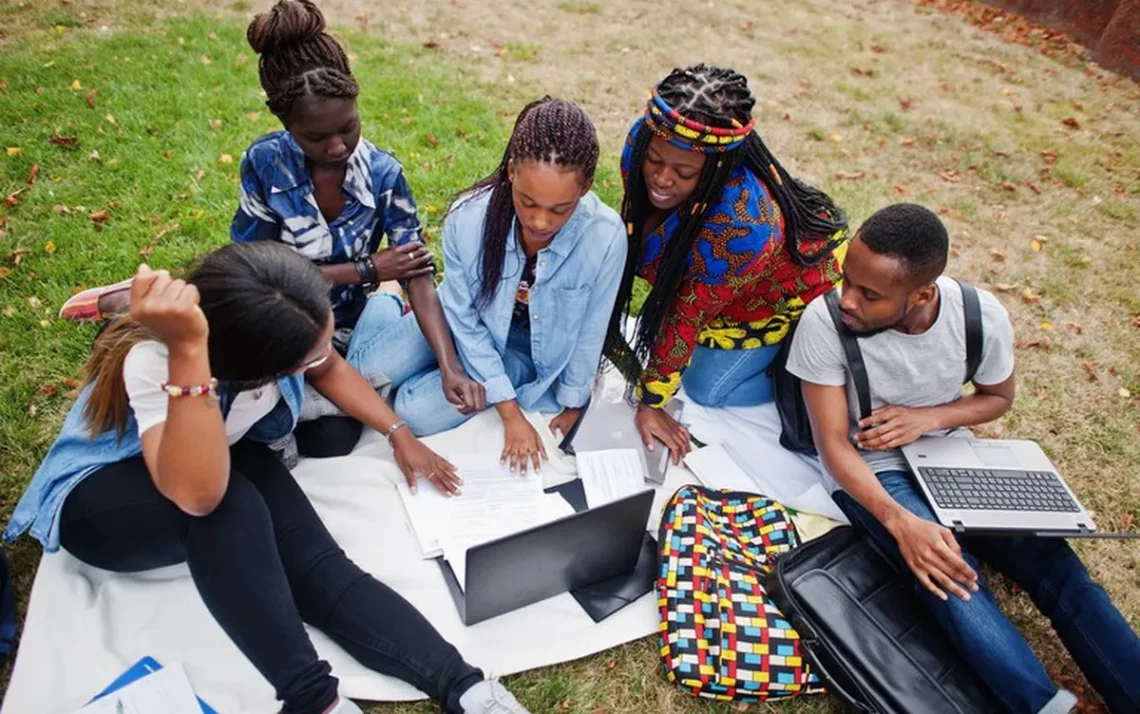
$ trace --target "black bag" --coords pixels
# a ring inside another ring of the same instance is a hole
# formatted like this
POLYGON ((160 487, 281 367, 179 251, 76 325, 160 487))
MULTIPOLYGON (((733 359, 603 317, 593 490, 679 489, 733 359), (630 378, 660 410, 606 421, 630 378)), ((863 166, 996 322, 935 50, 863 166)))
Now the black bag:
POLYGON ((15 636, 17 622, 13 591, 13 586, 6 557, 4 553, 0 550, 0 664, 10 655, 15 636))
MULTIPOLYGON (((794 336, 794 325, 784 341, 774 361, 772 371, 776 405, 781 421, 780 445, 789 451, 812 455, 816 454, 808 413, 803 399, 801 380, 786 370, 786 363, 794 336)), ((857 395, 861 421, 872 414, 869 383, 857 336, 842 323, 838 300, 838 291, 832 290, 822 296, 838 333, 847 359, 848 367, 857 395)), ((980 364, 983 340, 983 329, 979 298, 975 287, 957 280, 962 292, 966 338, 967 366, 965 382, 971 382, 980 364)))
POLYGON ((894 568, 863 531, 845 525, 777 557, 774 570, 764 578, 764 588, 800 636, 801 650, 814 666, 826 689, 846 702, 854 711, 870 714, 988 714, 1004 709, 951 643, 926 606, 916 596, 911 580, 894 568))

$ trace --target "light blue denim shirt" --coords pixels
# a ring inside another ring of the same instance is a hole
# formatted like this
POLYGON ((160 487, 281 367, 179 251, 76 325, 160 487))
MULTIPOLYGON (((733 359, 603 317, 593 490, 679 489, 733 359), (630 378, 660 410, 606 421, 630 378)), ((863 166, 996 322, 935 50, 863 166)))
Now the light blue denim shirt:
POLYGON ((536 279, 529 296, 531 354, 537 376, 535 382, 515 387, 506 375, 503 363, 519 281, 527 259, 512 227, 507 239, 505 263, 499 288, 488 305, 477 308, 476 297, 479 292, 484 220, 490 196, 489 191, 464 201, 448 215, 443 226, 444 277, 438 292, 460 358, 469 374, 485 385, 488 404, 517 399, 522 409, 535 409, 551 392, 559 407, 574 408, 585 405, 598 369, 604 339, 624 268, 628 244, 626 232, 619 215, 590 192, 580 200, 572 216, 547 247, 538 252, 536 279))
MULTIPOLYGON (((37 471, 16 507, 3 535, 4 542, 9 544, 30 528, 31 535, 41 542, 46 552, 55 552, 60 548, 59 516, 66 498, 81 481, 101 468, 140 455, 142 450, 134 413, 130 412, 126 431, 121 438, 112 430, 91 436, 83 413, 91 390, 90 385, 83 390, 67 415, 60 434, 37 471)), ((303 396, 303 376, 289 376, 278 379, 278 385, 282 399, 272 411, 252 426, 244 437, 264 443, 271 443, 289 434, 296 424, 303 396)), ((227 413, 232 399, 222 398, 223 413, 227 413)))

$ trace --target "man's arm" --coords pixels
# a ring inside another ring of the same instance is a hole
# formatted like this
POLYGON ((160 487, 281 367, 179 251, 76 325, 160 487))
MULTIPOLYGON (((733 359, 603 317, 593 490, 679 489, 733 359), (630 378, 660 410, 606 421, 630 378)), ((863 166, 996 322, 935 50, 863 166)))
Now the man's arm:
POLYGON ((885 489, 848 438, 848 406, 845 386, 820 385, 803 381, 803 393, 812 426, 814 441, 824 466, 845 492, 860 504, 894 537, 907 564, 923 586, 943 600, 947 599, 944 588, 964 600, 969 600, 969 591, 977 591, 977 575, 961 556, 961 548, 950 531, 939 524, 922 519, 903 508, 885 489))

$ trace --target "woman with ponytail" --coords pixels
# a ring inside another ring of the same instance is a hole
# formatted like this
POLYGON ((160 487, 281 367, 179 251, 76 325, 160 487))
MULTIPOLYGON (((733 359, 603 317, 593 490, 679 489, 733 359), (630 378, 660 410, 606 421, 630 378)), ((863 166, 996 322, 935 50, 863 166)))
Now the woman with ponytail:
MULTIPOLYGON (((441 368, 441 391, 453 408, 470 414, 485 407, 483 388, 467 376, 457 357, 434 287, 435 266, 424 241, 413 198, 399 161, 361 137, 361 122, 356 103, 359 87, 342 46, 325 31, 325 19, 311 0, 279 0, 270 10, 255 17, 246 31, 249 44, 259 55, 259 78, 270 110, 285 128, 256 139, 242 157, 240 202, 230 229, 234 242, 278 241, 316 263, 332 286, 330 295, 336 320, 336 348, 345 355, 353 341, 373 341, 375 331, 364 314, 368 291, 384 281, 400 280, 410 299, 411 307, 441 368), (386 234, 389 247, 379 247, 386 234)), ((361 435, 361 423, 345 416, 311 391, 296 436, 302 454, 318 457, 347 454, 361 435)), ((128 282, 82 292, 67 301, 60 315, 73 320, 95 319, 127 309, 128 282)), ((379 386, 402 356, 392 353, 386 362, 374 357, 375 372, 364 373, 379 386)))
POLYGON ((277 243, 231 244, 207 256, 182 280, 142 265, 130 286, 130 313, 103 330, 87 363, 85 384, 60 433, 14 511, 3 538, 8 544, 29 528, 48 553, 62 548, 94 567, 117 572, 136 572, 184 563, 206 607, 224 631, 275 690, 284 714, 361 713, 350 701, 341 698, 328 664, 318 658, 303 623, 319 628, 367 668, 403 679, 438 700, 449 714, 526 714, 498 682, 485 681, 407 600, 354 565, 337 544, 280 458, 266 446, 294 429, 306 381, 350 415, 387 436, 397 462, 412 489, 421 478, 449 494, 459 486, 454 467, 423 444, 331 346, 334 324, 326 282, 312 263, 277 243))
POLYGON ((630 244, 624 275, 610 324, 607 355, 625 374, 638 401, 636 424, 647 445, 660 438, 678 462, 689 449, 689 432, 662 409, 683 385, 692 401, 711 407, 748 406, 772 401, 772 362, 806 304, 832 287, 840 278, 834 251, 846 237, 846 217, 828 196, 788 175, 755 132, 751 114, 755 101, 745 78, 734 70, 700 65, 673 71, 654 88, 645 113, 630 129, 621 161, 625 190, 622 209, 630 244), (652 284, 638 320, 632 348, 624 335, 636 276, 652 284))
MULTIPOLYGON (((518 116, 498 169, 457 196, 443 226, 444 278, 438 292, 463 365, 485 388, 487 401, 500 415, 506 432, 502 458, 523 473, 546 457, 540 436, 523 415, 523 410, 558 414, 549 428, 566 433, 589 398, 626 257, 626 237, 620 218, 591 192, 599 150, 595 129, 583 110, 571 103, 548 97, 527 105, 518 116)), ((456 427, 469 417, 449 407, 443 395, 441 371, 415 322, 402 316, 398 301, 374 299, 375 308, 385 307, 388 330, 379 332, 374 349, 400 351, 404 370, 394 377, 396 411, 419 436, 456 427)), ((367 374, 371 368, 371 355, 353 345, 348 357, 367 374)))

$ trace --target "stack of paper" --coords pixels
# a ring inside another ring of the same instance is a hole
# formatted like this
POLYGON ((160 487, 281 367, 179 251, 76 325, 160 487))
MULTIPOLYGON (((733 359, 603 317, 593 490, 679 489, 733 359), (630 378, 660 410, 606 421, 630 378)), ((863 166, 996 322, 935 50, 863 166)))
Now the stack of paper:
POLYGON ((647 489, 641 456, 636 449, 610 449, 608 450, 578 452, 576 457, 579 476, 583 483, 583 487, 588 507, 594 508, 647 489))
POLYGON ((175 664, 147 675, 90 703, 75 714, 202 714, 203 709, 199 704, 184 670, 180 664, 175 664))

